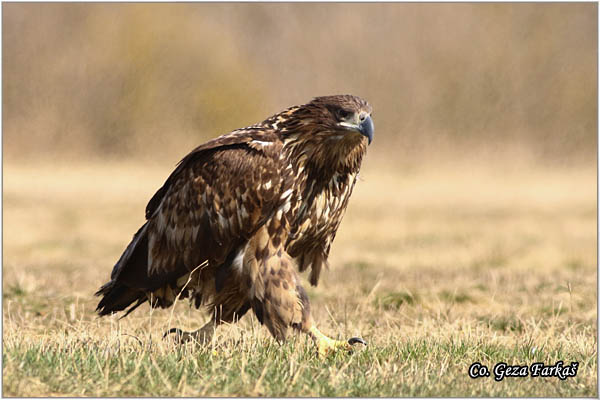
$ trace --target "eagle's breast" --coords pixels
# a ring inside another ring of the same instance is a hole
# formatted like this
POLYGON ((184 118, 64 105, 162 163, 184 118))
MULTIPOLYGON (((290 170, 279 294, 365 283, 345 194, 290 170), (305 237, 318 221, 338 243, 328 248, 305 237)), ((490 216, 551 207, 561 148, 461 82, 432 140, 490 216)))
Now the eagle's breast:
POLYGON ((341 221, 357 177, 357 173, 344 174, 334 173, 331 178, 322 182, 317 180, 305 181, 303 187, 298 190, 292 201, 296 212, 288 218, 291 223, 291 233, 289 238, 288 245, 291 249, 310 243, 319 243, 327 251, 341 221))

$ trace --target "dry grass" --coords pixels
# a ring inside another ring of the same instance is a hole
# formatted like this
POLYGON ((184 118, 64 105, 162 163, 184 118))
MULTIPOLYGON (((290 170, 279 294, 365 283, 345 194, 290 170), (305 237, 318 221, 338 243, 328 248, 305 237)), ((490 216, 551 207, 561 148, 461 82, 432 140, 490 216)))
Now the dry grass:
POLYGON ((253 317, 247 315, 238 325, 222 328, 209 348, 176 347, 159 339, 166 327, 197 328, 207 317, 179 303, 174 311, 141 308, 124 320, 95 318, 93 293, 108 277, 112 266, 142 220, 145 203, 166 177, 169 167, 123 164, 50 166, 4 165, 3 346, 3 391, 6 396, 195 396, 224 395, 309 396, 593 396, 597 395, 596 364, 596 189, 594 168, 563 171, 461 167, 405 172, 385 164, 367 164, 333 248, 330 269, 324 275, 320 286, 309 290, 315 315, 323 331, 342 338, 360 334, 371 343, 367 349, 350 356, 342 354, 320 361, 304 337, 295 337, 283 347, 275 343, 253 317), (477 360, 489 366, 501 361, 521 365, 539 361, 551 363, 579 361, 578 376, 562 381, 556 378, 514 378, 496 383, 493 378, 471 380, 467 375, 468 366, 477 360))

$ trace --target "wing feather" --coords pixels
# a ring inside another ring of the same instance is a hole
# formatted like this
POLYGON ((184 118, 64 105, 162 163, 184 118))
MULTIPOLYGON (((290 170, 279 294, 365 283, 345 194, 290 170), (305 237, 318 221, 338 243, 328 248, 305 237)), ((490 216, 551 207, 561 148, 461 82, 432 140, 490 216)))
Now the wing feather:
POLYGON ((280 193, 288 189, 282 187, 284 182, 281 178, 281 161, 278 156, 282 145, 274 136, 255 129, 236 132, 201 146, 185 157, 147 206, 150 263, 148 262, 148 275, 167 273, 176 265, 183 264, 188 272, 207 259, 212 266, 224 263, 228 255, 251 237, 270 217, 281 202, 280 193), (259 139, 263 142, 269 142, 273 145, 257 148, 248 144, 259 139), (268 187, 260 183, 270 181, 272 186, 268 187))
MULTIPOLYGON (((178 287, 177 280, 207 260, 213 269, 225 261, 228 254, 259 229, 278 207, 280 191, 287 190, 280 187, 284 181, 279 178, 281 167, 280 155, 282 144, 277 135, 271 130, 256 126, 232 132, 198 147, 180 161, 176 168, 146 206, 146 222, 136 234, 112 270, 111 279, 96 294, 104 296, 97 308, 101 315, 122 310, 135 301, 140 301, 166 285, 178 287), (272 145, 256 147, 250 143, 255 140, 272 143, 272 145), (267 190, 260 183, 265 179, 273 181, 273 187, 267 190)), ((206 297, 201 293, 194 293, 197 307, 206 297)), ((168 299, 157 299, 156 305, 165 306, 169 305, 168 299)), ((201 274, 195 274, 199 285, 203 285, 201 274)), ((212 276, 208 271, 204 276, 212 276)))
POLYGON ((278 138, 273 132, 262 129, 258 127, 251 127, 237 130, 209 141, 195 148, 178 163, 175 169, 167 179, 163 186, 156 192, 147 205, 145 215, 148 220, 157 209, 165 195, 180 175, 193 164, 209 154, 211 150, 222 150, 228 148, 238 148, 246 146, 254 140, 259 140, 272 141, 278 138))

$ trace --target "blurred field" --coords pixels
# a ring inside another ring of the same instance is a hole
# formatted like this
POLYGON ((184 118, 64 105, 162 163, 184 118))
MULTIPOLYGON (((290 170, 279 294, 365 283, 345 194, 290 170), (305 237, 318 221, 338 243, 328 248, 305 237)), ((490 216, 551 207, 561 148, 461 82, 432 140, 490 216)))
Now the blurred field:
POLYGON ((416 4, 412 3, 356 4, 333 3, 227 4, 8 3, 3 5, 3 155, 10 160, 119 159, 131 157, 165 161, 181 156, 182 151, 212 137, 258 121, 290 105, 307 102, 316 95, 351 93, 367 99, 373 105, 379 153, 417 165, 432 154, 446 154, 450 159, 463 152, 514 153, 515 148, 538 161, 554 165, 592 163, 596 158, 597 106, 597 3, 544 3, 416 4))
POLYGON ((402 171, 390 164, 368 160, 333 247, 330 270, 326 272, 319 287, 309 289, 316 319, 324 331, 339 338, 360 334, 370 342, 369 348, 354 355, 319 360, 304 337, 293 337, 287 345, 277 345, 250 314, 235 326, 222 328, 209 348, 175 348, 159 338, 167 327, 198 328, 208 317, 179 303, 175 310, 150 311, 145 305, 121 322, 114 318, 97 319, 93 312, 97 300, 91 295, 108 278, 112 266, 142 220, 145 203, 169 172, 169 166, 146 166, 136 163, 33 165, 5 164, 4 171, 3 391, 8 396, 209 396, 213 395, 320 396, 596 396, 596 190, 594 169, 494 169, 482 165, 452 166, 439 170, 402 171), (474 381, 467 377, 468 366, 476 360, 490 366, 499 361, 523 365, 538 361, 553 363, 559 360, 580 362, 578 376, 562 382, 556 378, 508 379, 499 383, 490 378, 474 381))

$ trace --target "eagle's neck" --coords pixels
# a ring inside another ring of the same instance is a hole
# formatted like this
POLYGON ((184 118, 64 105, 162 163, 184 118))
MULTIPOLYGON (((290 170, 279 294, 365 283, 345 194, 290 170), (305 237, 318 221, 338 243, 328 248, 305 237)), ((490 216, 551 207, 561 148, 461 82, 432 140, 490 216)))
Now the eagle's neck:
POLYGON ((289 135, 283 138, 284 145, 283 151, 296 170, 301 169, 305 171, 307 175, 327 181, 335 174, 342 175, 356 174, 359 170, 367 147, 366 138, 358 134, 351 134, 337 135, 329 133, 325 134, 316 134, 307 140, 305 135, 289 135))

